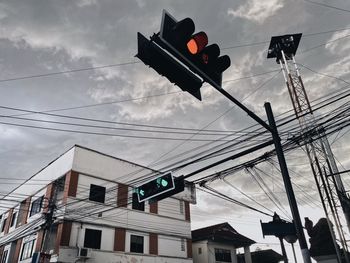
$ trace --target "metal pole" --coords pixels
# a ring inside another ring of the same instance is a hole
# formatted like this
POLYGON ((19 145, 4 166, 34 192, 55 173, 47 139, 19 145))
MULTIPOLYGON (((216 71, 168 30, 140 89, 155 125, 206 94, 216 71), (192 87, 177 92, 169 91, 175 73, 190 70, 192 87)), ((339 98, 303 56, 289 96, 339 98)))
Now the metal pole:
POLYGON ((293 254, 295 263, 297 263, 296 253, 295 252, 294 243, 291 243, 293 254))
POLYGON ((284 244, 283 239, 282 237, 278 237, 280 242, 282 253, 284 260, 283 258, 284 263, 288 263, 288 259, 285 248, 284 244))
POLYGON ((303 259, 304 263, 311 263, 311 260, 304 233, 297 204, 296 201, 293 189, 288 170, 279 136, 278 132, 271 107, 270 103, 267 102, 264 104, 270 127, 271 127, 271 131, 280 167, 289 203, 295 226, 298 239, 303 259))

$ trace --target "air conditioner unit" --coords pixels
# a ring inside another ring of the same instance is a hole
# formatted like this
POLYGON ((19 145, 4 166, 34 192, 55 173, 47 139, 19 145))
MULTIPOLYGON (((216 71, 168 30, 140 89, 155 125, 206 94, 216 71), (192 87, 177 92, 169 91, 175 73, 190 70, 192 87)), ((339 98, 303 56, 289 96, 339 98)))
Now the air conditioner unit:
POLYGON ((78 253, 77 257, 82 258, 90 258, 91 256, 91 249, 89 248, 85 248, 79 247, 78 249, 78 253))

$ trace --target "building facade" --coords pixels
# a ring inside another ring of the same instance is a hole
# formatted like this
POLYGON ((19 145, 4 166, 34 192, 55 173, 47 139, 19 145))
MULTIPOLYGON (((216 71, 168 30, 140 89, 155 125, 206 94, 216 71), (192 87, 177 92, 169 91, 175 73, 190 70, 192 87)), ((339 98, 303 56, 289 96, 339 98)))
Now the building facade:
MULTIPOLYGON (((26 262, 35 262, 36 258, 46 262, 133 262, 154 263, 158 262, 179 263, 185 263, 192 262, 192 249, 190 219, 190 202, 195 202, 194 188, 187 186, 184 193, 150 204, 146 202, 139 203, 132 187, 140 183, 140 178, 146 179, 155 172, 148 168, 110 156, 79 146, 75 146, 55 160, 9 194, 7 201, 11 199, 14 203, 11 207, 6 203, 9 209, 0 215, 0 263, 26 262)), ((1 206, 6 205, 3 200, 1 206)))
POLYGON ((226 223, 219 224, 210 226, 192 231, 192 239, 193 261, 195 263, 210 263, 225 262, 238 263, 237 250, 239 248, 244 248, 243 262, 248 263, 252 263, 252 259, 250 251, 250 246, 256 242, 238 233, 230 224, 226 223))

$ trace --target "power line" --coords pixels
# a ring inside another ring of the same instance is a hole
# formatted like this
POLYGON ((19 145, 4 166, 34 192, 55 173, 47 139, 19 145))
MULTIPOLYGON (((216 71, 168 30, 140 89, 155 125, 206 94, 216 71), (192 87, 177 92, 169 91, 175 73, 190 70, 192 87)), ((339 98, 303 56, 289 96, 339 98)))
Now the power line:
POLYGON ((129 62, 114 64, 100 66, 83 68, 78 69, 74 69, 63 71, 54 72, 50 73, 39 74, 35 75, 31 75, 19 77, 14 78, 0 79, 0 83, 5 82, 6 82, 29 79, 45 77, 70 73, 74 73, 86 71, 101 69, 129 65, 141 63, 142 62, 134 61, 133 62, 129 62))
POLYGON ((350 82, 347 81, 341 78, 337 77, 327 74, 319 72, 310 68, 310 67, 300 63, 297 63, 297 64, 310 71, 319 75, 325 76, 326 77, 335 79, 343 82, 350 85, 350 82))
MULTIPOLYGON (((221 48, 221 50, 235 49, 237 48, 254 46, 266 44, 270 43, 270 40, 265 40, 267 41, 262 41, 251 43, 243 44, 232 46, 221 48)), ((311 37, 313 36, 325 34, 337 32, 348 30, 350 29, 350 27, 345 27, 347 28, 336 29, 324 31, 313 33, 309 33, 303 34, 303 37, 311 37)))
MULTIPOLYGON (((45 77, 70 73, 76 73, 85 71, 96 70, 100 69, 116 67, 142 63, 138 61, 128 61, 130 62, 118 63, 114 64, 106 65, 91 67, 77 69, 73 69, 64 71, 59 71, 55 72, 47 73, 32 75, 16 77, 12 78, 0 79, 0 83, 5 82, 9 82, 13 81, 29 79, 45 77)), ((270 42, 271 41, 268 40, 264 41, 259 41, 259 42, 243 44, 232 46, 221 48, 222 50, 233 49, 244 47, 254 46, 259 45, 266 44, 270 42)), ((342 31, 350 29, 350 28, 340 28, 342 29, 337 29, 319 32, 314 33, 304 34, 304 37, 308 37, 323 34, 342 31)), ((348 10, 327 5, 327 6, 328 7, 337 9, 343 11, 350 12, 349 10, 348 10)), ((320 4, 326 6, 326 5, 308 0, 303 0, 314 4, 320 4)))
POLYGON ((318 48, 321 47, 322 47, 330 43, 332 43, 346 38, 350 37, 350 34, 343 36, 326 42, 312 47, 301 51, 301 52, 298 53, 301 54, 302 54, 318 48))
MULTIPOLYGON (((0 122, 0 124, 13 126, 20 127, 31 128, 45 130, 64 132, 82 134, 92 135, 105 136, 117 137, 132 138, 142 139, 161 140, 166 140, 181 141, 184 140, 180 138, 164 137, 159 137, 141 136, 121 134, 104 133, 100 132, 93 132, 74 130, 55 128, 44 127, 40 126, 28 125, 14 123, 4 122, 0 122)), ((212 140, 208 139, 207 139, 191 139, 191 141, 203 142, 214 141, 218 141, 213 139, 212 140)), ((221 140, 224 141, 231 141, 229 140, 221 140)))
POLYGON ((318 2, 309 0, 304 0, 304 1, 312 4, 321 6, 337 10, 346 12, 350 12, 350 10, 334 6, 331 5, 318 2))

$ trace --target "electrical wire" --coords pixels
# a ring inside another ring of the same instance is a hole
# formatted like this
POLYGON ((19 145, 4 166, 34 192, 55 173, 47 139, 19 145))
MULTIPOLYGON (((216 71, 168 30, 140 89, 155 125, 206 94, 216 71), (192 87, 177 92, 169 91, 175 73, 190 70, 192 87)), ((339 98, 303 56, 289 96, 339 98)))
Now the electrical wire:
POLYGON ((306 2, 316 5, 328 8, 337 10, 339 11, 350 12, 350 10, 342 8, 327 4, 314 1, 310 0, 303 0, 306 2))

